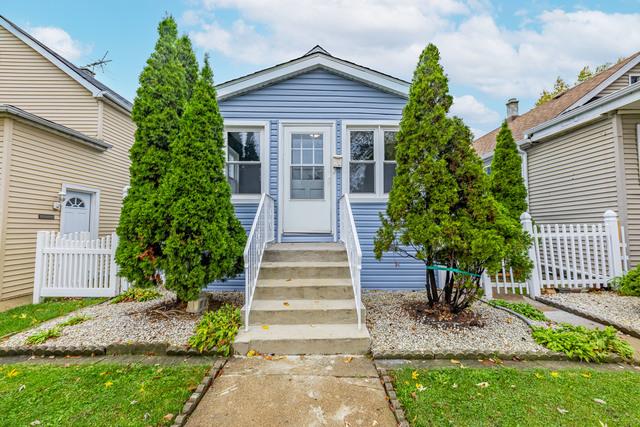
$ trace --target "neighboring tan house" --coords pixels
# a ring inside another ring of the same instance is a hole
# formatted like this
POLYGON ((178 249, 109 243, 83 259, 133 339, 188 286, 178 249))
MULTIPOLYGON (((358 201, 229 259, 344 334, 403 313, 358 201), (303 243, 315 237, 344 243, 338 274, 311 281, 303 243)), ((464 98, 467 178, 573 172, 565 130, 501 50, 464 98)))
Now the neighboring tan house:
MULTIPOLYGON (((628 246, 631 267, 640 263, 640 171, 639 167, 640 123, 640 52, 619 62, 606 70, 522 115, 517 114, 517 102, 514 98, 507 103, 507 121, 522 152, 524 174, 528 188, 529 212, 537 223, 588 223, 601 222, 604 211, 611 209, 618 213, 628 246)), ((499 128, 475 140, 474 147, 489 167, 495 146, 499 128)))
POLYGON ((96 236, 114 232, 118 221, 123 191, 129 180, 129 150, 133 142, 135 129, 130 117, 131 103, 95 79, 89 71, 79 69, 0 15, 0 309, 30 302, 33 288, 36 232, 40 230, 56 230, 64 233, 84 231, 96 236))

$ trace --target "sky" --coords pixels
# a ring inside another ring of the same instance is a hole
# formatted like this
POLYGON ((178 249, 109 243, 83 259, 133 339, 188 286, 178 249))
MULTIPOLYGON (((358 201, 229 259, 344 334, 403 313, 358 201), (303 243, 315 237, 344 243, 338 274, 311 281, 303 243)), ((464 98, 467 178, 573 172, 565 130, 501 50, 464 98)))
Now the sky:
POLYGON ((515 1, 467 0, 125 0, 94 1, 3 0, 0 13, 76 64, 82 66, 102 57, 108 51, 109 62, 104 70, 97 70, 97 78, 128 99, 134 99, 140 73, 155 44, 157 24, 167 13, 176 17, 180 32, 190 35, 200 61, 207 51, 210 55, 217 84, 300 56, 318 43, 333 55, 410 81, 421 50, 429 43, 435 43, 439 48, 454 100, 451 113, 462 117, 477 137, 497 127, 505 115, 505 101, 513 97, 519 99, 521 113, 531 108, 542 90, 550 88, 558 75, 573 84, 581 67, 610 63, 640 50, 640 0, 515 1))

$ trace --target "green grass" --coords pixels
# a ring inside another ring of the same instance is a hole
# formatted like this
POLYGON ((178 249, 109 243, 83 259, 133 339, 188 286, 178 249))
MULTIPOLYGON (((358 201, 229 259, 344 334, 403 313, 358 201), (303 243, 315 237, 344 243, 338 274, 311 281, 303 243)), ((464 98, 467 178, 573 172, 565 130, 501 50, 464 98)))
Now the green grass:
POLYGON ((10 334, 16 333, 30 328, 50 319, 58 317, 87 306, 96 304, 105 300, 104 298, 86 298, 82 299, 61 299, 49 300, 39 304, 32 304, 16 307, 4 312, 0 312, 0 338, 10 334))
POLYGON ((556 372, 547 370, 483 369, 462 369, 418 370, 415 380, 412 375, 414 371, 407 368, 394 372, 396 392, 406 411, 406 418, 412 426, 513 426, 626 426, 637 425, 640 418, 640 405, 632 404, 640 394, 640 372, 604 372, 588 370, 561 370, 556 372))
POLYGON ((534 307, 528 303, 520 303, 510 302, 505 300, 499 299, 495 299, 488 301, 490 305, 507 308, 532 320, 540 321, 544 321, 548 320, 542 311, 534 307))
POLYGON ((132 287, 115 297, 111 301, 112 304, 115 304, 123 302, 143 302, 159 298, 162 295, 156 289, 152 288, 144 288, 132 287))
POLYGON ((163 418, 168 414, 177 415, 187 399, 204 376, 207 370, 206 366, 164 366, 99 364, 62 366, 13 364, 15 365, 0 365, 0 403, 1 425, 12 426, 28 426, 37 420, 44 426, 145 426, 170 425, 172 421, 163 418))

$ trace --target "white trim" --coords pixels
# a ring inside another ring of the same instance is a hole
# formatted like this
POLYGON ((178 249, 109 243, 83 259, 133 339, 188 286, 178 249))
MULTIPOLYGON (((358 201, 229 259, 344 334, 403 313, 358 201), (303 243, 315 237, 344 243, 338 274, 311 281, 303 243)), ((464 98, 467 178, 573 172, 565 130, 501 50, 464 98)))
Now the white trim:
POLYGON ((581 106, 585 104, 621 77, 640 62, 640 53, 636 57, 631 60, 617 71, 606 79, 593 89, 570 106, 563 111, 564 112, 568 111, 581 106))
POLYGON ((554 134, 589 122, 597 119, 608 112, 622 108, 629 104, 640 100, 640 85, 632 85, 589 103, 570 112, 560 115, 555 118, 542 123, 532 128, 525 131, 525 138, 531 142, 538 141, 554 134))
MULTIPOLYGON (((63 183, 61 187, 61 192, 66 195, 68 191, 73 191, 91 194, 90 221, 90 233, 92 239, 97 239, 99 232, 99 221, 100 199, 100 189, 78 184, 73 184, 63 183)), ((64 203, 61 203, 60 214, 60 226, 59 228, 61 234, 63 230, 65 222, 64 207, 64 203)))
POLYGON ((637 124, 636 127, 636 143, 637 153, 639 164, 639 169, 640 167, 640 124, 637 124))
POLYGON ((232 204, 252 204, 259 203, 262 193, 269 193, 270 143, 270 125, 269 121, 259 120, 235 120, 231 119, 224 121, 224 127, 223 131, 224 143, 225 175, 226 177, 227 147, 227 132, 231 130, 259 131, 261 135, 260 148, 261 184, 261 192, 255 194, 232 194, 232 204))
POLYGON ((329 149, 330 157, 324 161, 329 161, 330 177, 329 189, 331 224, 332 229, 330 233, 334 235, 334 241, 337 234, 336 223, 337 225, 336 210, 336 171, 331 165, 331 160, 336 153, 336 122, 332 120, 285 119, 278 122, 278 199, 277 201, 278 231, 276 238, 278 243, 282 241, 284 223, 283 218, 285 194, 284 191, 284 166, 286 163, 284 158, 285 128, 290 127, 315 127, 313 126, 329 127, 330 146, 329 149))
POLYGON ((352 203, 379 202, 387 202, 389 194, 384 192, 384 143, 383 132, 386 130, 399 131, 399 121, 389 120, 343 120, 341 132, 342 138, 342 194, 348 194, 352 203), (374 135, 375 193, 354 193, 350 192, 349 172, 350 164, 350 141, 349 134, 350 130, 374 130, 374 135))
POLYGON ((409 83, 361 66, 318 52, 298 58, 288 62, 218 85, 217 90, 218 98, 222 100, 290 77, 299 74, 318 68, 324 68, 359 81, 364 82, 381 89, 408 98, 409 83))

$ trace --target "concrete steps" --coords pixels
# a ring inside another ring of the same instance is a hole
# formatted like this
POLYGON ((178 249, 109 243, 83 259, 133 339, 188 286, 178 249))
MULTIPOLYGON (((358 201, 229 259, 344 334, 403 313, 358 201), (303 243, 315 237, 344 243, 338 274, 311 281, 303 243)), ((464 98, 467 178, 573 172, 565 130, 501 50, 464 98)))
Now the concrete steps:
POLYGON ((285 243, 271 246, 265 251, 251 308, 248 331, 242 329, 236 338, 234 348, 237 354, 245 354, 250 350, 272 354, 362 354, 368 352, 370 340, 369 334, 364 323, 365 313, 362 309, 363 328, 358 329, 356 312, 347 255, 343 245, 335 243, 285 243))

